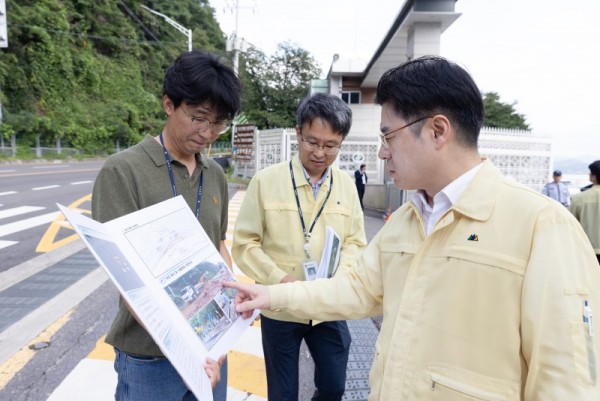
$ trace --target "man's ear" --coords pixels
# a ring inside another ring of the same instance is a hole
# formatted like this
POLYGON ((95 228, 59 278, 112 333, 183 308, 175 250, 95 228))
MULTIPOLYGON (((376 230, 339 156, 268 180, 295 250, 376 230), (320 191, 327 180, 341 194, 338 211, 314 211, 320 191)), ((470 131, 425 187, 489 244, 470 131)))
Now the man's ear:
POLYGON ((169 116, 174 112, 175 108, 175 107, 171 99, 166 95, 164 95, 162 99, 162 101, 163 107, 167 115, 168 116, 169 116))
POLYGON ((431 123, 431 128, 433 131, 433 138, 437 148, 444 146, 451 138, 453 134, 451 129, 451 125, 447 117, 440 114, 433 117, 431 123))

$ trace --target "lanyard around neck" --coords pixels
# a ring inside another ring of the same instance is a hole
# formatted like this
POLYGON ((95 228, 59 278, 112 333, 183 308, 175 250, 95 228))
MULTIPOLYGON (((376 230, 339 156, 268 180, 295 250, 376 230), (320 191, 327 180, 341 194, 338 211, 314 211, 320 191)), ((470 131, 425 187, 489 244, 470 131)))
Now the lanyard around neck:
MULTIPOLYGON (((167 166, 173 194, 175 198, 177 195, 177 191, 172 167, 170 158, 167 150, 164 144, 162 132, 159 135, 159 137, 163 150, 167 166)), ((199 219, 202 193, 203 181, 203 175, 201 170, 200 175, 199 182, 196 205, 196 209, 195 214, 196 218, 199 219)))
POLYGON ((289 164, 290 172, 296 201, 299 215, 305 239, 305 243, 309 242, 311 234, 316 222, 322 213, 331 193, 333 184, 333 175, 330 170, 330 185, 325 199, 322 205, 310 227, 307 232, 300 203, 296 184, 292 166, 292 162, 290 160, 289 164))

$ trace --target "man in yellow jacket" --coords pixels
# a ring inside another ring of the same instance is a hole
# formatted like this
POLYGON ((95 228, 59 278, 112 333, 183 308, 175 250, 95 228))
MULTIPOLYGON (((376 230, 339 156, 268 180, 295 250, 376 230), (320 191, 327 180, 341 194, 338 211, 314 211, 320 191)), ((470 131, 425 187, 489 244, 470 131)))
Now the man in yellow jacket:
MULTIPOLYGON (((326 94, 316 94, 303 100, 297 109, 297 133, 298 152, 291 161, 281 163, 262 170, 254 176, 249 186, 236 221, 232 250, 232 254, 238 266, 246 275, 262 284, 272 284, 315 279, 325 243, 327 228, 332 228, 339 237, 341 246, 338 274, 347 271, 356 264, 360 253, 366 245, 363 214, 354 184, 350 176, 332 165, 351 126, 351 109, 338 97, 326 94)), ((268 398, 275 401, 296 401, 298 397, 298 367, 300 346, 303 338, 315 362, 315 401, 340 401, 345 391, 346 368, 351 338, 345 321, 318 322, 305 318, 298 318, 284 311, 262 311, 261 328, 267 376, 268 398)))
POLYGON ((238 311, 260 308, 279 308, 299 317, 321 319, 359 318, 383 311, 383 320, 370 377, 371 392, 369 400, 404 401, 495 400, 552 401, 600 401, 598 370, 600 331, 591 310, 600 310, 600 272, 594 252, 578 222, 562 205, 505 177, 488 161, 482 161, 477 150, 478 135, 483 121, 482 95, 466 70, 440 57, 421 57, 385 72, 378 85, 376 99, 382 106, 380 127, 382 142, 379 156, 387 161, 387 170, 398 188, 418 190, 414 198, 397 210, 365 250, 357 267, 330 280, 269 286, 226 284, 238 289, 238 311))

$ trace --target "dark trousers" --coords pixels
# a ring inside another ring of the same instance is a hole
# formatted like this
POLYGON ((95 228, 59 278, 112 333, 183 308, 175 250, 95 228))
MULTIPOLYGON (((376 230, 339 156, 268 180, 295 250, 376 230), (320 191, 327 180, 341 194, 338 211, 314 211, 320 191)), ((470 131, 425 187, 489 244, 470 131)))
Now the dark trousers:
POLYGON ((268 397, 269 401, 297 401, 299 390, 299 349, 304 338, 315 364, 314 382, 316 389, 312 398, 313 401, 334 401, 341 400, 345 390, 346 370, 351 339, 347 325, 345 321, 326 322, 314 326, 305 324, 280 321, 261 316, 262 341, 266 367, 268 397))
POLYGON ((365 191, 365 187, 363 186, 361 187, 357 187, 357 190, 360 202, 361 208, 363 210, 364 210, 363 201, 363 199, 365 191))
POLYGON ((598 261, 599 265, 600 263, 600 254, 596 254, 598 261))

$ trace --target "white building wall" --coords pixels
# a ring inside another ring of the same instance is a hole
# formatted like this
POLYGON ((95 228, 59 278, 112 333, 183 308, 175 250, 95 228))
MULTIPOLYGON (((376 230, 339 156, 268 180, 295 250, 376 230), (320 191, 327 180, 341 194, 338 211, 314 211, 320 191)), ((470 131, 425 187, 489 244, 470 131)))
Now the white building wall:
POLYGON ((409 59, 414 59, 426 55, 436 55, 440 54, 440 38, 442 31, 441 22, 435 22, 428 23, 422 22, 416 22, 409 30, 407 51, 409 59))
POLYGON ((479 151, 481 155, 486 157, 506 175, 538 192, 541 191, 548 179, 552 164, 552 139, 548 136, 536 134, 530 131, 500 129, 484 127, 480 133, 479 142, 479 151))

